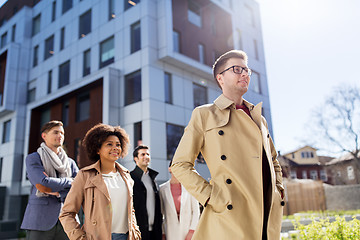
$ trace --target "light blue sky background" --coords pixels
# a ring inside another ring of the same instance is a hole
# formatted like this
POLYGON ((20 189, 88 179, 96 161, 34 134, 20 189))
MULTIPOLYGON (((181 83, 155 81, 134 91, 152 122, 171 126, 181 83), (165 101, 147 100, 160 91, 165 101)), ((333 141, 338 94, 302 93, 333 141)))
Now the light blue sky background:
POLYGON ((360 87, 360 1, 356 0, 257 0, 260 4, 266 63, 273 125, 276 148, 284 154, 304 145, 303 140, 306 136, 306 130, 312 110, 319 108, 336 87, 343 84, 352 84, 360 87))
MULTIPOLYGON (((286 153, 304 145, 303 140, 306 136, 306 129, 312 111, 321 106, 327 96, 329 96, 335 87, 341 84, 351 84, 360 86, 360 0, 257 0, 260 4, 266 63, 274 133, 274 138, 277 150, 286 153)), ((0 0, 0 6, 6 1, 0 0)))

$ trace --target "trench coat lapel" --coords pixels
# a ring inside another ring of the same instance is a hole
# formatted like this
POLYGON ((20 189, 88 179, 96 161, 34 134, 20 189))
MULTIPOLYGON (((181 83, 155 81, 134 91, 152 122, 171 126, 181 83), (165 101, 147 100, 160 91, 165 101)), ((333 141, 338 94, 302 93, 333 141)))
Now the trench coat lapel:
POLYGON ((98 190, 104 194, 106 198, 110 201, 110 197, 105 183, 102 177, 101 173, 99 173, 97 174, 89 179, 89 180, 98 190))
POLYGON ((97 174, 89 178, 90 183, 94 185, 97 189, 104 194, 106 198, 110 201, 110 195, 109 195, 107 187, 105 183, 101 174, 100 167, 100 160, 98 160, 95 164, 91 165, 88 167, 86 168, 94 168, 97 170, 97 174))
POLYGON ((262 121, 261 117, 262 107, 262 102, 259 103, 255 106, 245 100, 244 99, 244 104, 249 108, 251 117, 253 118, 253 120, 261 131, 262 128, 262 121))

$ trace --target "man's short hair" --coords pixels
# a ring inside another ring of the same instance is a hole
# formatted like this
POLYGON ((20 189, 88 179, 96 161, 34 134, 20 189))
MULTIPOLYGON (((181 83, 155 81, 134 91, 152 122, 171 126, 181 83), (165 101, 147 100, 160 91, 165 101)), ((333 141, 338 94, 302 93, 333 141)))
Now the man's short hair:
POLYGON ((220 84, 218 82, 216 77, 220 72, 224 70, 225 69, 223 69, 229 59, 234 58, 239 58, 244 60, 247 65, 248 60, 248 56, 247 55, 244 51, 240 50, 230 50, 219 57, 215 62, 213 66, 213 75, 216 82, 220 88, 221 88, 220 84))
POLYGON ((138 153, 140 149, 149 149, 149 147, 145 145, 139 145, 134 149, 133 153, 133 157, 135 157, 133 158, 138 157, 138 153))
POLYGON ((50 121, 44 124, 41 129, 41 133, 47 133, 54 127, 59 126, 63 126, 63 123, 61 121, 55 120, 51 120, 53 121, 50 121))

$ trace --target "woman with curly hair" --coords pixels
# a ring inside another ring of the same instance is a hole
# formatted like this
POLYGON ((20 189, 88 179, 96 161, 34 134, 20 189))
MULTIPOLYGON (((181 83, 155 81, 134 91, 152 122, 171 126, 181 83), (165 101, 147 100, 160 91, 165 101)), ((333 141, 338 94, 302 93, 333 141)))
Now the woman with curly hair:
POLYGON ((65 201, 60 218, 65 231, 70 239, 123 240, 134 240, 141 239, 134 212, 132 195, 133 183, 128 170, 115 161, 126 156, 128 150, 129 138, 124 129, 104 124, 98 124, 87 132, 83 140, 83 144, 90 160, 95 163, 80 170, 74 181, 65 201), (84 225, 81 228, 76 219, 76 215, 79 211, 82 205, 85 217, 84 225))

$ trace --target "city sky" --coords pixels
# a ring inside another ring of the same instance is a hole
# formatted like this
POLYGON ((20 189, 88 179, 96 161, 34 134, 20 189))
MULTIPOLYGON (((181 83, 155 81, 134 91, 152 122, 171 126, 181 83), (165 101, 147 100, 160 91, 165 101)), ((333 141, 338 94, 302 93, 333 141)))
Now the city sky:
POLYGON ((307 144, 302 140, 307 138, 307 126, 310 122, 311 113, 316 109, 321 107, 325 100, 338 85, 351 84, 360 87, 360 69, 359 65, 360 47, 360 1, 356 0, 258 0, 260 8, 267 74, 269 90, 275 144, 277 149, 285 154, 307 144))
MULTIPOLYGON (((360 49, 359 45, 360 41, 360 1, 356 0, 257 0, 260 5, 261 18, 269 92, 275 143, 277 150, 286 153, 306 144, 304 139, 308 138, 306 129, 310 121, 311 114, 316 108, 320 108, 326 97, 330 95, 337 85, 350 84, 360 86, 360 70, 359 63, 360 49)), ((0 0, 0 6, 6 1, 0 0)))

